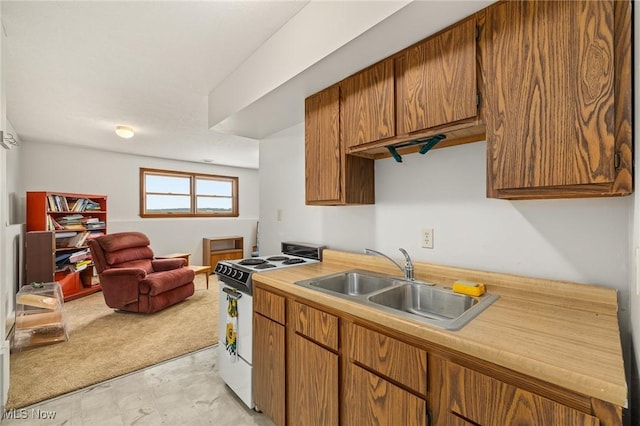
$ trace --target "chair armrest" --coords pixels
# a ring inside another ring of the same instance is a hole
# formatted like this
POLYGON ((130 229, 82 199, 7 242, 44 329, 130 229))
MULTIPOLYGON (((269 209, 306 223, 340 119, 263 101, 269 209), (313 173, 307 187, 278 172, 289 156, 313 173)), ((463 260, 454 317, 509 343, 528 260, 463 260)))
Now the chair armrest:
POLYGON ((171 270, 151 273, 145 279, 140 282, 140 294, 149 294, 150 296, 154 296, 193 282, 195 275, 194 271, 186 267, 171 270))
POLYGON ((138 268, 114 268, 103 271, 99 276, 100 282, 106 304, 111 307, 118 308, 137 301, 139 296, 139 284, 147 275, 145 270, 138 268))
POLYGON ((152 267, 155 272, 166 271, 180 268, 186 266, 186 259, 182 258, 167 258, 163 259, 152 259, 152 267))

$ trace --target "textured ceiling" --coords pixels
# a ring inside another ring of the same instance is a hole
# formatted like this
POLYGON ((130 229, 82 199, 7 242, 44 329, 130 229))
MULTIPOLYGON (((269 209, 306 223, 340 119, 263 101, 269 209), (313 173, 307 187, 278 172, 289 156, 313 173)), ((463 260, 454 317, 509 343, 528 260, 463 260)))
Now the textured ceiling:
POLYGON ((417 1, 405 0, 377 1, 269 1, 0 1, 4 37, 2 41, 2 63, 5 82, 8 119, 23 143, 35 142, 65 144, 133 154, 251 168, 258 168, 258 139, 302 121, 304 97, 419 40, 484 7, 492 1, 481 0, 417 1), (130 125, 137 133, 132 139, 121 139, 114 134, 115 125, 130 125), (213 109, 227 111, 225 118, 211 129, 208 115, 213 109))
POLYGON ((2 19, 6 34, 3 44, 3 62, 6 84, 8 118, 24 143, 31 141, 77 145, 123 152, 196 161, 209 159, 222 164, 246 167, 258 167, 258 142, 251 139, 217 133, 207 128, 207 94, 307 3, 305 2, 259 1, 209 2, 168 2, 144 1, 112 2, 2 1, 2 19), (114 129, 117 124, 131 125, 137 133, 133 139, 125 140, 115 136, 114 129))

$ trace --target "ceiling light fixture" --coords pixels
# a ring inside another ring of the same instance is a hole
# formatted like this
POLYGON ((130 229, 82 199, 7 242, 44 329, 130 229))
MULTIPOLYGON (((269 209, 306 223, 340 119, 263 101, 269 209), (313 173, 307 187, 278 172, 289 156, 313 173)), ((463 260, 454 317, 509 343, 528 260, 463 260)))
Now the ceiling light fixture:
POLYGON ((134 136, 134 132, 133 128, 126 126, 118 125, 120 126, 116 126, 115 133, 119 136, 126 139, 130 138, 134 136))

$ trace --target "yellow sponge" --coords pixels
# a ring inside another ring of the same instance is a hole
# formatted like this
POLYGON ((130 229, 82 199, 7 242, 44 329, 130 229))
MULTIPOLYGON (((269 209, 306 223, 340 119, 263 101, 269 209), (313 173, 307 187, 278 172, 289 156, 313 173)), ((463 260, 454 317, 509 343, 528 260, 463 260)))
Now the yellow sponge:
POLYGON ((485 293, 485 288, 484 284, 468 281, 463 280, 459 280, 454 282, 453 287, 453 292, 473 296, 480 296, 485 293))

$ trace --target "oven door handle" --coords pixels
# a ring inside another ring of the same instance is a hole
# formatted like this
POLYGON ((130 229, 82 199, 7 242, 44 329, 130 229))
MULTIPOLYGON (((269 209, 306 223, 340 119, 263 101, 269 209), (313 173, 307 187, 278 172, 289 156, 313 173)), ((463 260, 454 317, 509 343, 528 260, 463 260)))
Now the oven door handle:
POLYGON ((223 287, 222 291, 226 293, 231 297, 236 299, 240 299, 242 297, 242 293, 232 288, 227 287, 223 287))

